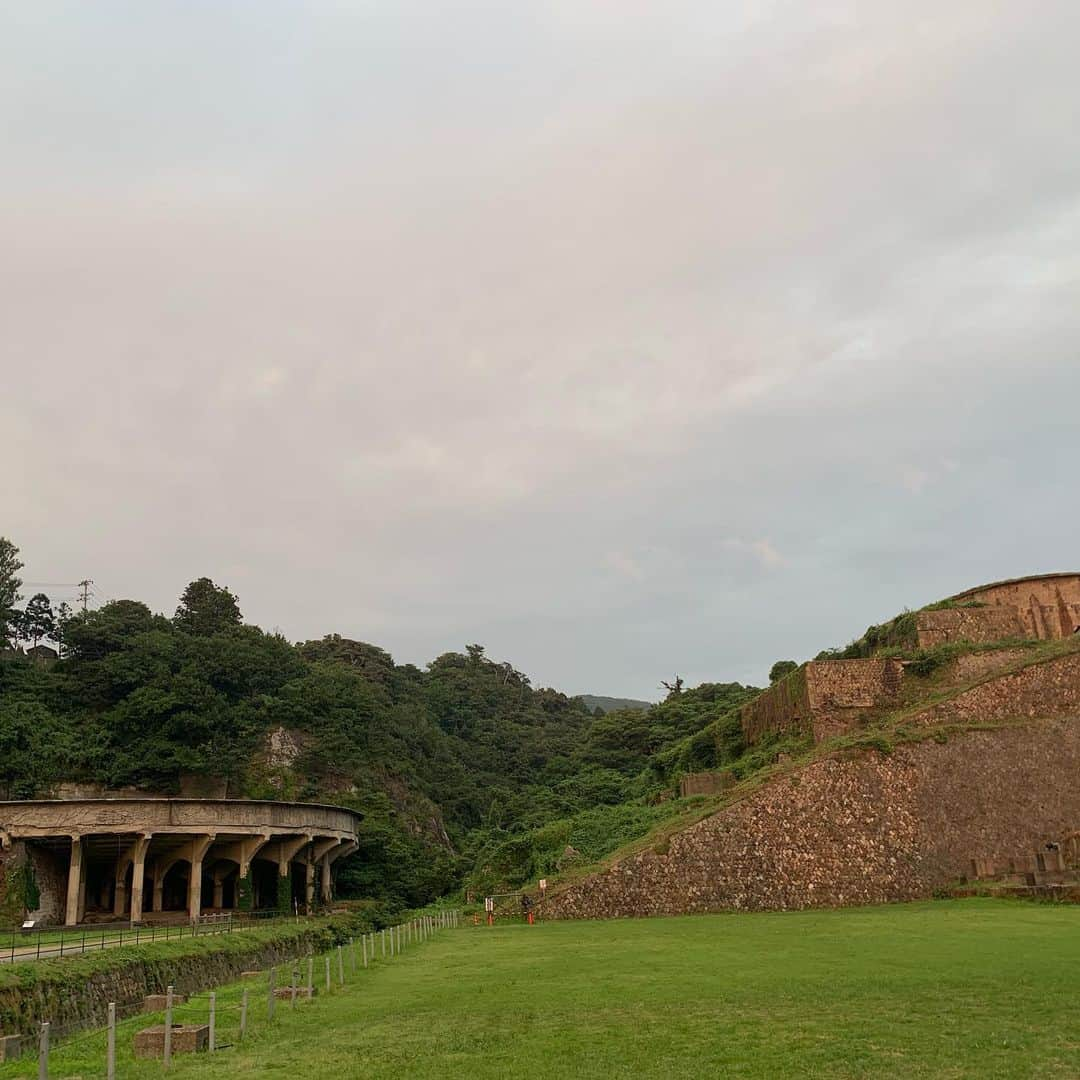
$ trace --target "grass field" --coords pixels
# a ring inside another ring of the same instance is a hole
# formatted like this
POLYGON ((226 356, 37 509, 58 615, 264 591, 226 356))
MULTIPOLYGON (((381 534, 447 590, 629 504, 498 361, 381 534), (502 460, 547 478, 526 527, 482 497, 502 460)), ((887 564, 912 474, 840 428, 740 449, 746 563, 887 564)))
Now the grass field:
MULTIPOLYGON (((176 1059, 170 1074, 180 1080, 226 1077, 380 1078, 533 1077, 1080 1077, 1080 909, 975 899, 822 912, 733 915, 444 930, 435 940, 348 978, 345 986, 293 1011, 279 1002, 273 1027, 266 1026, 263 984, 252 985, 252 1029, 245 1043, 210 1056, 176 1059)), ((94 1036, 55 1054, 52 1076, 101 1076, 103 1037, 94 1036)), ((145 1018, 122 1028, 119 1077, 161 1077, 161 1065, 130 1060, 130 1034, 145 1018)), ((237 987, 218 993, 224 1012, 218 1043, 235 1042, 237 987)), ((32 1075, 25 1063, 0 1068, 0 1077, 32 1075)), ((185 1015, 206 1014, 203 997, 185 1015)))

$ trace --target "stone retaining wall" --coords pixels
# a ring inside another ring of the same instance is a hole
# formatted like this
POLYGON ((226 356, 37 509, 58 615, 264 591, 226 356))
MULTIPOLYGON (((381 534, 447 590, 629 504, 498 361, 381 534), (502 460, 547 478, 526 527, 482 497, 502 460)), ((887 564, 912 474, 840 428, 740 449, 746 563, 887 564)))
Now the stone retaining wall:
POLYGON ((897 694, 902 677, 902 665, 893 659, 853 659, 845 660, 811 661, 778 682, 742 708, 740 715, 744 736, 750 745, 770 734, 812 734, 817 742, 850 729, 864 711, 892 698, 897 694))
POLYGON ((163 993, 171 983, 179 994, 190 995, 239 979, 243 971, 288 963, 311 950, 318 952, 329 948, 339 936, 326 924, 314 927, 302 925, 283 929, 272 939, 246 937, 244 932, 190 939, 182 952, 176 942, 137 946, 30 964, 0 965, 0 1034, 25 1034, 33 1032, 41 1020, 49 1020, 58 1031, 103 1026, 107 1020, 107 1003, 140 1001, 149 994, 163 993))
POLYGON ((789 909, 922 899, 964 875, 974 856, 1005 858, 1029 851, 1080 826, 1080 720, 1050 719, 1015 727, 961 733, 942 744, 933 740, 901 746, 888 756, 875 751, 825 758, 792 775, 778 777, 734 805, 584 881, 549 895, 544 905, 545 918, 636 916, 727 910, 789 909))
POLYGON ((926 610, 916 613, 918 646, 925 648, 948 642, 964 641, 979 644, 1032 636, 1026 631, 1023 618, 1017 608, 1001 606, 926 610))
POLYGON ((1032 664, 1013 673, 1000 676, 978 685, 916 715, 912 721, 923 724, 936 724, 953 722, 996 721, 1026 717, 1080 716, 1080 653, 1071 653, 1054 659, 1032 664))

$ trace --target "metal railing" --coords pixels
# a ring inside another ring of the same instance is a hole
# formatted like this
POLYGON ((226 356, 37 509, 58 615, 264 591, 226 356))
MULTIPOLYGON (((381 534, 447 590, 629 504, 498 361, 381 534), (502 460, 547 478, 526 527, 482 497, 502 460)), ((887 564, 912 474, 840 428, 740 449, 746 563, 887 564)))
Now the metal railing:
POLYGON ((123 928, 112 925, 102 925, 100 929, 13 931, 0 948, 0 963, 28 962, 120 947, 232 932, 284 920, 293 921, 299 916, 270 912, 240 912, 203 915, 195 922, 123 928))

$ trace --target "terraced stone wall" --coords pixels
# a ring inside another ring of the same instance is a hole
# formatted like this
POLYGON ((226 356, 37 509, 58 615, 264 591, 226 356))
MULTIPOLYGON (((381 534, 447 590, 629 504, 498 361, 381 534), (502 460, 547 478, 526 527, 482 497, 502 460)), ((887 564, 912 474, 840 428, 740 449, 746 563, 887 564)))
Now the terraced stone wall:
POLYGON ((1080 719, 1050 719, 994 730, 967 731, 941 743, 932 739, 898 747, 890 754, 869 751, 823 759, 793 774, 778 777, 734 805, 592 877, 549 895, 544 905, 545 918, 638 916, 728 910, 772 910, 874 903, 924 898, 966 874, 972 858, 1022 856, 1080 826, 1080 719))

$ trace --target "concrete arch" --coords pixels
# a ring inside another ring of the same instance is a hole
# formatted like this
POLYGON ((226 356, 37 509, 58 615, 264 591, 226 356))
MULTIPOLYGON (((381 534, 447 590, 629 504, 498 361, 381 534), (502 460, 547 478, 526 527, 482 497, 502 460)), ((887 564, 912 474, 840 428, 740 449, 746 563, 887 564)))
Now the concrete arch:
MULTIPOLYGON (((278 878, 292 877, 295 866, 309 885, 306 899, 312 904, 315 866, 319 866, 323 885, 319 896, 329 900, 332 862, 351 844, 354 850, 359 813, 342 808, 323 805, 240 800, 154 799, 149 798, 0 802, 0 840, 5 847, 25 843, 52 857, 68 884, 53 906, 63 909, 67 926, 83 921, 86 908, 86 873, 91 869, 97 896, 111 895, 112 917, 141 923, 145 909, 154 914, 163 912, 167 878, 181 862, 188 864, 186 908, 189 919, 199 918, 206 894, 216 908, 238 907, 241 882, 249 880, 253 859, 275 863, 278 878)), ((278 889, 269 897, 276 905, 278 889)))

